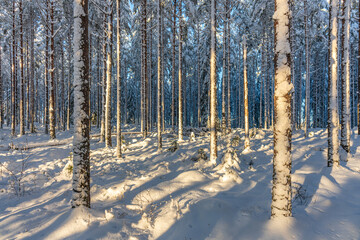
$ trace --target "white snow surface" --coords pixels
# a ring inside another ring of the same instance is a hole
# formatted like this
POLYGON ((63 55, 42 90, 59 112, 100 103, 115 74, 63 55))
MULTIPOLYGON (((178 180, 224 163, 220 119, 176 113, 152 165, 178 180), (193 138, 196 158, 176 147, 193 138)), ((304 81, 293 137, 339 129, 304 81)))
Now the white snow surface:
MULTIPOLYGON (((260 135, 252 138, 252 151, 243 151, 244 131, 235 129, 229 136, 218 138, 219 160, 217 168, 203 160, 196 162, 191 160, 201 147, 209 157, 209 135, 197 136, 195 140, 190 142, 187 134, 176 152, 165 151, 178 136, 170 133, 164 134, 164 151, 157 152, 156 133, 143 140, 139 134, 128 134, 124 135, 128 145, 122 160, 116 158, 115 148, 106 149, 103 143, 98 143, 99 138, 93 137, 91 141, 91 209, 71 209, 70 204, 72 194, 69 158, 72 147, 72 131, 57 132, 58 145, 53 144, 46 135, 39 133, 12 138, 9 129, 0 130, 0 191, 0 239, 152 239, 217 239, 360 239, 360 138, 352 132, 352 150, 347 162, 341 162, 339 167, 328 168, 326 160, 327 152, 327 131, 322 129, 310 129, 314 133, 306 140, 302 131, 293 133, 293 166, 292 171, 293 199, 293 218, 270 219, 273 144, 271 131, 262 130, 260 135), (236 136, 241 136, 239 147, 229 148, 229 141, 236 136), (33 146, 26 150, 10 150, 6 147, 12 144, 14 146, 33 146), (21 190, 16 188, 15 179, 20 179, 21 190)), ((135 131, 134 126, 123 126, 123 131, 135 131)), ((94 128, 92 135, 99 131, 94 128)), ((38 131, 43 132, 39 125, 38 131)))

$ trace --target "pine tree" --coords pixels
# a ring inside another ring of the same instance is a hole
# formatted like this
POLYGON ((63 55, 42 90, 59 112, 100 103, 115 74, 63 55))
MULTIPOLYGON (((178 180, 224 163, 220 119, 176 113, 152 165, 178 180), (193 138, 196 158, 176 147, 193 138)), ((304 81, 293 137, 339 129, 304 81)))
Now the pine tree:
POLYGON ((304 16, 305 36, 305 52, 306 58, 305 56, 306 66, 306 71, 305 92, 305 127, 304 131, 305 137, 306 139, 308 136, 308 131, 310 124, 310 52, 309 54, 310 48, 309 44, 308 21, 308 7, 307 0, 304 0, 304 12, 305 10, 304 16))
POLYGON ((121 46, 121 41, 120 20, 121 15, 120 8, 120 0, 116 0, 117 20, 116 19, 117 27, 117 133, 116 137, 117 141, 116 152, 117 157, 120 158, 122 157, 121 146, 121 52, 120 54, 121 46))
POLYGON ((48 0, 47 2, 48 9, 49 13, 50 21, 49 27, 50 25, 50 51, 49 55, 50 61, 50 70, 49 68, 50 76, 50 89, 49 110, 49 117, 50 123, 49 127, 50 133, 50 138, 55 140, 56 136, 55 129, 56 125, 55 106, 56 106, 55 99, 55 61, 54 57, 55 51, 55 47, 54 16, 54 5, 53 1, 50 1, 50 6, 48 0))
POLYGON ((178 139, 179 141, 183 141, 183 95, 182 76, 183 78, 182 67, 183 63, 182 62, 183 58, 182 54, 183 42, 183 23, 182 8, 183 8, 182 4, 182 0, 180 0, 179 5, 179 41, 178 58, 179 56, 178 65, 178 139))
POLYGON ((15 137, 16 131, 15 132, 16 124, 16 100, 16 96, 15 98, 17 84, 16 69, 16 37, 15 39, 16 33, 15 35, 16 29, 16 24, 15 20, 16 16, 15 7, 15 1, 13 1, 12 8, 12 66, 11 68, 12 72, 12 76, 11 97, 11 135, 15 137))
POLYGON ((248 98, 249 100, 248 91, 248 82, 247 63, 247 46, 246 37, 244 37, 243 44, 243 72, 244 78, 243 76, 244 86, 244 104, 245 132, 245 149, 249 149, 250 147, 249 127, 249 109, 248 98))
POLYGON ((19 7, 20 27, 20 64, 19 62, 20 68, 20 133, 19 131, 20 135, 21 136, 25 134, 25 86, 24 65, 24 50, 23 23, 23 4, 22 0, 20 0, 19 3, 19 7))
POLYGON ((339 165, 339 153, 338 124, 338 91, 337 87, 338 69, 338 26, 337 22, 338 6, 338 0, 330 0, 329 19, 329 62, 328 97, 328 167, 335 165, 339 165))
POLYGON ((113 14, 112 1, 111 1, 108 6, 109 13, 107 25, 108 26, 107 37, 108 42, 107 47, 106 73, 106 89, 105 110, 105 143, 106 147, 112 147, 111 128, 111 104, 112 74, 112 26, 113 14))
POLYGON ((210 162, 215 165, 217 160, 217 132, 216 128, 217 116, 217 112, 216 108, 217 104, 217 91, 216 68, 216 14, 216 0, 211 0, 211 39, 210 62, 210 162))
POLYGON ((291 13, 289 7, 288 0, 275 0, 274 26, 275 36, 275 56, 274 60, 275 68, 275 78, 274 127, 274 143, 273 172, 272 202, 271 207, 271 214, 272 218, 283 216, 288 217, 292 215, 291 196, 291 139, 292 135, 291 116, 291 92, 293 88, 291 81, 291 58, 289 28, 290 17, 291 13))
POLYGON ((80 206, 84 206, 90 208, 90 143, 89 136, 90 132, 89 127, 89 84, 88 80, 89 76, 89 51, 88 28, 88 0, 74 0, 74 114, 75 118, 74 121, 75 125, 74 129, 73 152, 73 186, 72 207, 75 208, 80 206))
POLYGON ((172 114, 171 112, 172 120, 171 122, 172 126, 172 131, 175 131, 175 83, 176 85, 175 76, 175 57, 176 51, 175 53, 176 45, 175 47, 176 29, 176 16, 177 4, 177 0, 174 0, 173 9, 173 17, 172 22, 173 20, 172 33, 172 97, 171 108, 172 114))
POLYGON ((343 16, 342 21, 343 25, 342 30, 342 62, 341 71, 342 69, 341 80, 342 98, 341 107, 342 111, 341 120, 341 145, 344 150, 349 153, 350 151, 350 134, 351 130, 350 121, 350 48, 349 50, 350 44, 350 0, 343 0, 343 16))
POLYGON ((161 105, 161 85, 162 79, 161 81, 162 75, 162 60, 161 47, 162 49, 161 32, 161 17, 162 19, 161 10, 162 6, 161 0, 158 0, 157 5, 157 9, 158 13, 157 17, 158 33, 158 39, 157 60, 157 126, 158 150, 162 150, 162 135, 161 126, 162 122, 161 105))

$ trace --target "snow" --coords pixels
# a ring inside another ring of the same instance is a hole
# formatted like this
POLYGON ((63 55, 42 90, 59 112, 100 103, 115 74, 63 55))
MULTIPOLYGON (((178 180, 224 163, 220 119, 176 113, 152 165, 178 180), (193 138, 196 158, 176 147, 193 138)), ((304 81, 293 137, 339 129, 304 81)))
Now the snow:
MULTIPOLYGON (((164 239, 324 239, 360 239, 360 193, 358 189, 360 182, 360 150, 359 137, 352 132, 352 149, 347 162, 341 162, 339 167, 327 168, 327 131, 323 129, 311 129, 312 134, 305 140, 303 131, 294 132, 292 144, 292 165, 293 217, 288 218, 270 219, 273 144, 272 134, 271 130, 261 130, 251 139, 252 151, 244 151, 244 131, 234 129, 232 133, 218 139, 219 166, 215 167, 206 160, 193 161, 192 157, 197 155, 200 149, 209 157, 209 136, 205 133, 202 137, 197 134, 194 141, 190 141, 190 134, 185 133, 183 141, 176 152, 166 151, 178 137, 168 133, 164 134, 164 152, 157 152, 156 134, 144 140, 141 134, 124 134, 128 149, 124 153, 124 159, 120 161, 116 158, 115 148, 105 148, 105 144, 98 142, 98 129, 93 128, 91 143, 91 209, 81 208, 75 210, 71 208, 71 175, 68 170, 71 161, 72 141, 73 131, 58 132, 56 140, 63 144, 54 146, 46 134, 38 133, 12 138, 10 128, 0 129, 0 145, 7 146, 12 143, 16 146, 33 145, 26 150, 0 149, 0 239, 164 239), (27 156, 27 164, 22 182, 26 186, 22 195, 16 195, 10 183, 13 178, 3 166, 7 166, 16 173, 27 156), (231 141, 236 136, 240 138, 238 146, 229 146, 231 141)), ((134 129, 131 125, 122 128, 124 132, 134 129)), ((42 126, 37 126, 38 132, 43 132, 42 126)))

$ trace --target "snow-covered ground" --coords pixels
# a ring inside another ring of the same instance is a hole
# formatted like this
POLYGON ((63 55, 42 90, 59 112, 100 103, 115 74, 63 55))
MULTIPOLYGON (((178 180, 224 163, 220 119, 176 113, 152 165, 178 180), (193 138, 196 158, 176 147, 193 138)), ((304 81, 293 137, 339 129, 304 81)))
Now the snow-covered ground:
MULTIPOLYGON (((259 131, 251 135, 251 151, 243 151, 244 133, 238 130, 226 137, 219 137, 219 161, 217 167, 210 166, 207 161, 209 136, 196 136, 195 141, 189 141, 189 136, 179 145, 179 149, 174 152, 167 151, 177 136, 170 133, 164 134, 164 150, 158 153, 155 134, 144 140, 137 134, 125 134, 126 148, 123 159, 115 159, 115 149, 105 149, 103 143, 99 143, 96 134, 91 140, 91 209, 71 209, 71 164, 72 132, 57 132, 57 140, 49 141, 46 135, 37 133, 11 139, 9 129, 0 130, 0 239, 164 239, 186 240, 214 239, 360 239, 360 154, 358 135, 352 134, 352 153, 348 162, 342 162, 340 167, 326 168, 327 132, 321 129, 314 130, 308 139, 304 139, 303 132, 295 132, 293 140, 293 218, 270 220, 272 165, 272 131, 259 131)), ((124 131, 136 131, 136 129, 124 126, 124 131)), ((98 133, 98 129, 94 129, 94 134, 98 133)))

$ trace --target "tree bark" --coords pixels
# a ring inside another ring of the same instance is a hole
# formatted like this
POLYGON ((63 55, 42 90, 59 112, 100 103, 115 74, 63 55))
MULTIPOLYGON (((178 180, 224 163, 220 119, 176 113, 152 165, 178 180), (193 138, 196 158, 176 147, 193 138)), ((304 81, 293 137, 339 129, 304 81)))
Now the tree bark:
POLYGON ((54 5, 53 1, 50 1, 50 6, 48 6, 48 9, 50 13, 50 72, 50 90, 49 111, 49 117, 50 123, 49 127, 50 133, 50 139, 55 139, 56 137, 55 129, 56 125, 55 106, 55 62, 54 55, 55 51, 54 20, 54 5))
POLYGON ((111 3, 108 8, 110 14, 108 17, 108 21, 107 25, 108 27, 107 36, 108 44, 107 51, 106 72, 106 90, 105 109, 105 146, 108 147, 112 147, 111 128, 111 101, 112 69, 112 24, 113 16, 112 3, 111 3))
POLYGON ((249 150, 250 146, 249 125, 249 109, 248 100, 249 96, 248 91, 248 82, 247 63, 247 42, 246 37, 244 37, 243 44, 243 69, 244 89, 244 104, 245 132, 245 137, 244 148, 249 150))
POLYGON ((344 150, 348 153, 350 152, 350 135, 351 131, 350 120, 350 48, 350 0, 344 0, 343 2, 342 35, 342 40, 343 44, 342 45, 343 49, 342 54, 342 64, 341 71, 342 69, 341 80, 341 84, 342 96, 341 107, 342 111, 341 122, 341 145, 344 150))
POLYGON ((337 21, 338 7, 338 0, 330 0, 329 19, 329 68, 328 91, 328 167, 335 165, 339 165, 339 141, 338 136, 339 132, 338 115, 338 90, 337 86, 338 70, 338 25, 337 21))
POLYGON ((121 47, 121 34, 120 19, 121 15, 120 8, 120 0, 116 0, 117 18, 117 22, 116 20, 117 26, 117 131, 116 138, 117 142, 116 151, 117 158, 121 158, 122 157, 121 146, 121 51, 120 53, 121 47))
POLYGON ((88 80, 89 76, 89 61, 88 18, 88 0, 74 0, 74 110, 75 122, 73 146, 73 186, 72 207, 75 208, 80 206, 84 206, 90 208, 90 144, 89 113, 89 84, 88 80))
POLYGON ((178 95, 178 107, 179 105, 178 112, 178 139, 180 142, 183 141, 183 101, 182 72, 182 54, 183 34, 183 29, 182 4, 182 0, 180 0, 179 5, 179 30, 180 32, 178 56, 179 57, 178 66, 179 64, 178 77, 178 86, 179 90, 178 95))
POLYGON ((274 147, 273 170, 272 205, 271 206, 271 217, 274 218, 283 216, 288 217, 292 216, 291 193, 291 139, 292 135, 291 114, 291 92, 293 88, 291 81, 291 57, 289 31, 289 25, 291 13, 289 7, 288 0, 275 0, 274 26, 275 36, 275 56, 274 60, 275 70, 274 115, 274 147))
POLYGON ((161 85, 162 79, 161 81, 162 73, 162 58, 162 54, 161 50, 162 44, 161 38, 162 40, 161 33, 162 33, 161 28, 161 0, 158 0, 157 4, 158 18, 157 24, 158 26, 158 38, 157 59, 157 132, 158 148, 159 152, 162 148, 162 135, 161 126, 162 122, 161 105, 161 85))
POLYGON ((217 160, 217 128, 216 130, 217 114, 216 108, 217 102, 217 91, 216 68, 216 0, 211 0, 211 43, 210 48, 211 46, 210 53, 210 161, 214 166, 217 160))

